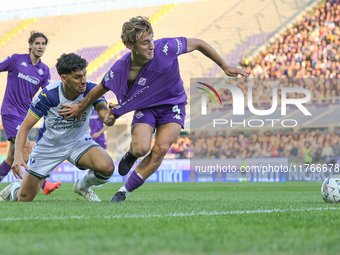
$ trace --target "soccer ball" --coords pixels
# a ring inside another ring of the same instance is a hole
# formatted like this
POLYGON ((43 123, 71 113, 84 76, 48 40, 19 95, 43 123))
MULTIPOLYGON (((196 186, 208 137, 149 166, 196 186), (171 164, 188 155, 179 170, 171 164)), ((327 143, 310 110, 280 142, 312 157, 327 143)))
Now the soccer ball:
POLYGON ((336 203, 340 202, 340 175, 333 175, 325 180, 322 185, 321 188, 321 195, 325 202, 330 203, 336 203))

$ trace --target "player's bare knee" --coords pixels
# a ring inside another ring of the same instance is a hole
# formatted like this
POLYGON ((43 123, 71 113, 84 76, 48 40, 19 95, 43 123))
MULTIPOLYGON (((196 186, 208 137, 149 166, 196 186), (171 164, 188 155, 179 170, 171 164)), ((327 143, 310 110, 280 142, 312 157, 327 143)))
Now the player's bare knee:
POLYGON ((103 175, 104 176, 112 176, 114 172, 114 165, 112 161, 110 162, 106 162, 105 161, 101 162, 98 166, 97 164, 97 172, 103 175))
POLYGON ((33 201, 33 200, 35 196, 32 196, 32 194, 24 193, 26 192, 22 192, 19 194, 17 194, 17 201, 22 202, 29 202, 33 201))
POLYGON ((171 146, 169 146, 165 144, 157 144, 159 145, 155 145, 152 152, 154 160, 156 161, 163 160, 164 157, 168 151, 170 147, 171 146))
POLYGON ((114 172, 114 168, 115 169, 113 162, 112 164, 109 164, 108 167, 105 172, 106 172, 105 176, 112 176, 114 172))
POLYGON ((146 155, 150 150, 150 146, 142 145, 135 145, 137 146, 133 146, 133 152, 132 152, 134 156, 138 158, 138 157, 142 157, 146 155))

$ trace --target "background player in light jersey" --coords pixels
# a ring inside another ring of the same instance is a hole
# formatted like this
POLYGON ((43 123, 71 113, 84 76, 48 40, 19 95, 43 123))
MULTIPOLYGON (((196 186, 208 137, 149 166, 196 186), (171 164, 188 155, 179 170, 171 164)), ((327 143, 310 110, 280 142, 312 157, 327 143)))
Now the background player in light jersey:
POLYGON ((106 151, 93 141, 88 132, 89 120, 95 106, 100 117, 105 124, 109 125, 113 125, 115 121, 108 109, 106 105, 106 101, 103 97, 98 99, 83 112, 80 123, 75 118, 66 120, 64 117, 58 114, 58 110, 62 108, 61 104, 69 104, 81 102, 85 96, 96 84, 92 83, 86 81, 86 68, 87 64, 86 60, 75 54, 70 54, 63 54, 58 60, 56 66, 58 73, 61 77, 61 81, 57 81, 50 84, 42 90, 38 97, 31 105, 28 113, 19 130, 16 142, 15 156, 12 168, 13 172, 21 178, 21 165, 26 169, 23 179, 15 181, 0 192, 0 200, 5 201, 12 199, 18 201, 32 201, 37 194, 45 178, 49 176, 56 166, 65 160, 69 161, 80 169, 90 169, 87 174, 76 182, 74 186, 74 191, 89 201, 101 201, 90 187, 94 185, 100 185, 107 182, 113 173, 114 169, 113 161, 106 151), (39 136, 31 154, 27 166, 23 158, 23 149, 28 133, 41 117, 44 117, 44 121, 39 131, 39 136))
MULTIPOLYGON (((15 146, 15 140, 18 130, 26 115, 33 98, 39 89, 47 86, 50 78, 50 72, 48 67, 41 60, 47 45, 48 41, 47 37, 42 33, 32 31, 28 41, 29 45, 29 54, 14 54, 4 59, 0 64, 0 72, 4 71, 8 71, 7 84, 1 110, 2 123, 9 143, 9 147, 7 156, 0 166, 0 182, 7 175, 11 168, 13 162, 15 146)), ((43 190, 44 194, 48 194, 60 186, 61 182, 54 183, 46 182, 43 185, 43 190)), ((31 142, 27 139, 25 143, 23 154, 24 160, 27 161, 32 150, 31 142)))
POLYGON ((92 114, 89 122, 90 130, 90 134, 94 141, 99 144, 102 148, 106 149, 107 147, 106 139, 105 136, 104 132, 108 129, 108 126, 105 125, 100 118, 97 112, 97 111, 94 110, 92 114))
POLYGON ((147 178, 157 170, 171 145, 177 138, 184 124, 186 99, 187 99, 180 75, 177 56, 197 50, 219 65, 227 75, 235 77, 239 75, 246 77, 250 76, 247 72, 241 69, 229 66, 225 62, 213 48, 202 40, 181 37, 175 38, 164 38, 153 42, 153 31, 150 23, 147 18, 139 16, 131 19, 123 25, 121 37, 123 42, 131 52, 125 55, 112 66, 98 86, 91 91, 81 104, 70 106, 59 112, 70 117, 79 116, 86 107, 109 90, 114 92, 120 104, 112 111, 116 118, 132 110, 136 110, 132 123, 132 141, 130 151, 124 156, 119 165, 119 173, 123 175, 127 174, 137 158, 146 155, 150 150, 152 135, 156 128, 156 135, 155 143, 149 155, 143 159, 129 178, 126 184, 116 193, 110 202, 120 202, 125 200, 129 193, 141 186, 147 178))

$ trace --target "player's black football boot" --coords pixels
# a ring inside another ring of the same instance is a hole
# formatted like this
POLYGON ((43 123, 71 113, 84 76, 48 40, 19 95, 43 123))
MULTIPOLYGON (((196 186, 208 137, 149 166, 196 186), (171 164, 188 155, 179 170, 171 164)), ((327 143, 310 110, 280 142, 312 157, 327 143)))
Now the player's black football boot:
POLYGON ((133 166, 137 159, 138 158, 131 154, 130 149, 123 157, 120 162, 118 167, 118 171, 121 176, 125 176, 130 170, 133 166))
POLYGON ((112 203, 124 202, 127 196, 126 197, 126 192, 122 191, 118 191, 113 197, 111 200, 112 203))

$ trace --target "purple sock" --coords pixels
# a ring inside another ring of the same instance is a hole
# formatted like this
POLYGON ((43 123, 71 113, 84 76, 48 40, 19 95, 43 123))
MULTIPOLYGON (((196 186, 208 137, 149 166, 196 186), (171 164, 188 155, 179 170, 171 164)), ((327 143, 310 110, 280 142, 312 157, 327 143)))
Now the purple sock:
POLYGON ((41 189, 42 187, 42 191, 44 188, 46 183, 46 179, 44 182, 44 184, 43 182, 41 189))
POLYGON ((135 171, 133 171, 128 180, 126 184, 125 183, 125 188, 130 192, 131 192, 141 186, 145 182, 140 176, 139 177, 135 171))
POLYGON ((11 169, 11 166, 7 164, 6 160, 5 162, 4 160, 0 166, 0 182, 1 182, 11 169))

